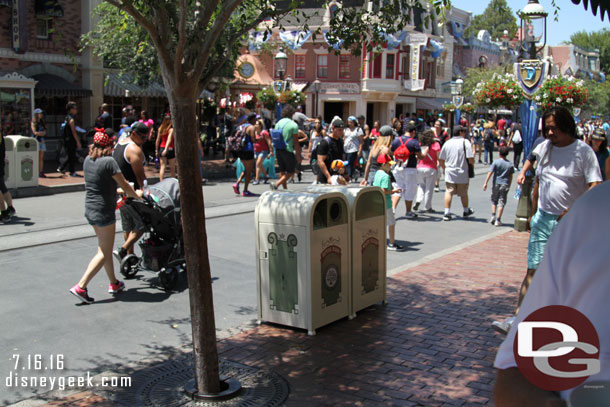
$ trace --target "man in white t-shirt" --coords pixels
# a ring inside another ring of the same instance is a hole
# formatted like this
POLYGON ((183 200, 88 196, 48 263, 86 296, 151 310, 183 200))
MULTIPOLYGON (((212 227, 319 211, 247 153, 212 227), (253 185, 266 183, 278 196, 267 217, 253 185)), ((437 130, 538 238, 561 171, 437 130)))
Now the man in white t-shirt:
MULTIPOLYGON (((533 200, 529 224, 531 231, 528 246, 528 269, 520 290, 517 313, 535 272, 543 256, 547 241, 559 221, 579 197, 602 181, 600 169, 593 149, 582 141, 576 138, 576 126, 572 115, 566 108, 555 106, 543 114, 543 133, 548 138, 532 151, 537 160, 536 177, 532 195, 539 198, 533 200)), ((491 324, 497 332, 505 333, 510 329, 514 317, 501 322, 497 320, 491 324)))
MULTIPOLYGON (((588 378, 578 391, 583 395, 588 392, 600 391, 599 386, 584 386, 591 381, 606 381, 606 386, 610 386, 610 319, 607 314, 610 307, 610 275, 604 246, 610 226, 610 219, 607 215, 607 204, 610 200, 610 183, 604 183, 579 199, 567 215, 556 228, 549 240, 545 253, 515 321, 515 327, 533 312, 548 305, 560 305, 570 307, 585 315, 593 325, 599 338, 600 348, 600 372, 588 378)), ((498 351, 494 366, 498 368, 495 392, 496 407, 511 406, 565 406, 560 399, 567 400, 574 389, 562 391, 559 396, 555 393, 540 389, 529 382, 516 367, 516 362, 513 349, 517 328, 510 331, 498 351)), ((577 406, 603 405, 582 402, 571 404, 577 406)))
POLYGON ((458 195, 461 199, 463 207, 463 217, 471 216, 474 212, 469 206, 468 189, 469 183, 468 162, 474 166, 474 157, 470 141, 465 138, 467 134, 467 129, 461 125, 454 128, 454 136, 444 144, 441 150, 439 158, 439 163, 445 172, 446 190, 444 198, 444 212, 443 221, 449 221, 453 219, 450 210, 453 195, 458 195))

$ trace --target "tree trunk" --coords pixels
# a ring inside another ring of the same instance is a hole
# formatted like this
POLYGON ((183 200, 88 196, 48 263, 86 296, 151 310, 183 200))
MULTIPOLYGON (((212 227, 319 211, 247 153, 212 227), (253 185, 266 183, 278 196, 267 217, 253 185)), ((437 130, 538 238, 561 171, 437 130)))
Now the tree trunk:
POLYGON ((196 118, 196 95, 192 88, 178 86, 168 94, 173 120, 179 176, 182 227, 188 280, 193 340, 195 379, 198 392, 212 394, 220 392, 219 368, 214 316, 212 287, 205 221, 205 216, 198 150, 196 118))

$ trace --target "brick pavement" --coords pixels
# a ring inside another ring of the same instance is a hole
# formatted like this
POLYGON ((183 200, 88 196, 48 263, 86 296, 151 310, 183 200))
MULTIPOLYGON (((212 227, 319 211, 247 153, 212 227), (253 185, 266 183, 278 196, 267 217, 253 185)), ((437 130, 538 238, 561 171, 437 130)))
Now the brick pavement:
MULTIPOLYGON (((303 331, 267 324, 218 342, 221 357, 252 366, 273 370, 288 380, 291 390, 286 406, 423 406, 428 407, 483 406, 493 405, 491 399, 494 377, 493 360, 502 338, 490 329, 492 319, 510 314, 515 304, 519 285, 526 269, 527 233, 509 232, 399 273, 388 279, 388 306, 380 305, 361 311, 353 321, 345 319, 317 330, 317 336, 310 337, 303 331)), ((82 392, 46 406, 112 406, 108 402, 89 392, 82 392)))

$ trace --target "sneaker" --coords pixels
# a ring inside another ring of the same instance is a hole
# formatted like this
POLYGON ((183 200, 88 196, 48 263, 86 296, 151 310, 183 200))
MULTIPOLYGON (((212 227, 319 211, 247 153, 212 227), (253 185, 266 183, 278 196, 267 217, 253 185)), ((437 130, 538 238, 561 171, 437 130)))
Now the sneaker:
POLYGON ((73 172, 69 174, 70 176, 71 177, 80 178, 84 177, 76 172, 73 172))
POLYGON ((450 221, 452 220, 452 216, 449 212, 449 214, 445 214, 443 217, 443 221, 450 221))
POLYGON ((264 184, 268 184, 269 180, 269 177, 265 177, 264 180, 264 184))
POLYGON ((489 223, 493 225, 494 223, 495 225, 496 220, 496 216, 494 215, 492 215, 489 220, 489 223))
POLYGON ((260 195, 251 192, 247 190, 244 190, 241 195, 244 197, 255 197, 260 195))
POLYGON ((434 188, 435 193, 436 192, 440 192, 440 188, 438 186, 434 188))
POLYGON ((482 164, 483 162, 480 158, 478 161, 479 164, 482 164))
POLYGON ((65 175, 65 172, 67 172, 60 167, 59 166, 56 170, 56 172, 61 173, 59 174, 65 175))
POLYGON ((515 319, 515 317, 511 317, 501 321, 493 321, 491 325, 493 329, 497 332, 502 334, 507 335, 510 330, 511 329, 515 319))
POLYGON ((83 289, 77 284, 75 284, 69 291, 83 302, 89 304, 93 303, 94 299, 90 297, 89 296, 87 290, 88 289, 83 289))
POLYGON ((8 223, 10 221, 11 217, 8 213, 9 212, 5 210, 0 212, 0 222, 4 223, 8 223))
POLYGON ((394 251, 403 251, 404 249, 404 247, 395 243, 389 243, 387 246, 387 250, 394 251))
POLYGON ((272 183, 270 184, 269 185, 271 191, 275 191, 279 189, 278 188, 275 184, 272 183))
POLYGON ((45 174, 42 172, 39 173, 39 178, 47 178, 45 174))
POLYGON ((6 212, 7 210, 8 215, 12 217, 13 216, 15 216, 16 212, 15 208, 12 206, 8 206, 6 212))
POLYGON ((113 251, 113 255, 118 262, 120 264, 125 256, 127 255, 127 251, 125 248, 121 247, 120 248, 113 251))
POLYGON ((114 284, 110 283, 109 286, 108 292, 112 294, 115 294, 125 289, 125 285, 123 281, 119 281, 118 279, 116 284, 114 284))
POLYGON ((420 204, 420 202, 416 202, 416 203, 413 207, 413 211, 418 211, 420 204))
POLYGON ((496 219, 494 224, 496 227, 503 226, 503 223, 498 219, 496 219))
POLYGON ((435 213, 436 211, 434 209, 430 208, 425 210, 427 211, 425 212, 430 213, 435 213))
POLYGON ((406 218, 409 219, 414 219, 418 217, 418 215, 412 212, 407 212, 405 215, 406 218))
POLYGON ((232 185, 234 191, 236 195, 239 195, 240 193, 239 186, 240 185, 236 183, 232 185))
POLYGON ((468 217, 474 214, 474 210, 473 212, 472 208, 468 208, 468 210, 463 212, 463 217, 468 217))
POLYGON ((300 172, 297 174, 298 182, 301 182, 302 180, 302 173, 300 172))
POLYGON ((252 185, 259 185, 260 183, 260 181, 258 180, 254 180, 252 183, 252 185))

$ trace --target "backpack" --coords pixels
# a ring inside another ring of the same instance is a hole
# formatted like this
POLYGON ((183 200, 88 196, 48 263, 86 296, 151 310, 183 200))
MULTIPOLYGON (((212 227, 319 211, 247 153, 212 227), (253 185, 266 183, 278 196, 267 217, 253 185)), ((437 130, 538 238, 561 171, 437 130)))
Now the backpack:
POLYGON ((242 125, 238 129, 238 130, 233 133, 228 137, 227 141, 228 149, 233 152, 238 152, 242 151, 246 144, 247 143, 246 130, 247 127, 242 125))
POLYGON ((410 152, 407 146, 407 144, 408 140, 403 142, 402 136, 399 140, 400 140, 400 146, 396 149, 394 153, 394 157, 398 160, 405 162, 407 161, 410 155, 410 152))
POLYGON ((285 140, 283 136, 283 127, 278 129, 277 125, 277 123, 275 128, 271 129, 270 134, 272 141, 273 147, 277 150, 284 150, 287 148, 285 140))
POLYGON ((64 122, 61 124, 59 133, 61 134, 64 140, 69 140, 69 139, 71 135, 69 132, 70 129, 69 122, 71 118, 68 114, 65 118, 64 122))
POLYGON ((493 131, 490 129, 486 129, 484 132, 484 140, 487 144, 491 144, 494 142, 493 131))

